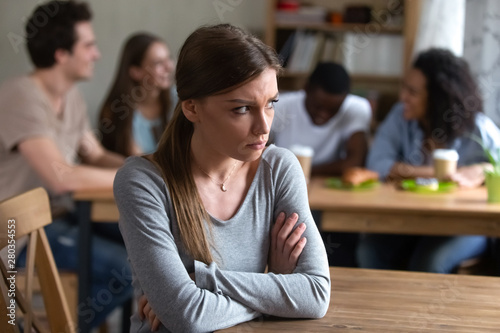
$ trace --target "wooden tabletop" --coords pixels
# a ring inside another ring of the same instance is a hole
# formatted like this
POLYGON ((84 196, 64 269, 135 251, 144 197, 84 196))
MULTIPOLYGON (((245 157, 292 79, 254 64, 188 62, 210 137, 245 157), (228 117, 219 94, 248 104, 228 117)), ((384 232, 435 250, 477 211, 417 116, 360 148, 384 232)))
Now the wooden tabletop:
POLYGON ((73 199, 79 201, 100 201, 105 200, 103 201, 109 200, 114 202, 114 197, 112 188, 100 188, 102 189, 97 189, 85 190, 77 191, 73 193, 73 199))
POLYGON ((113 190, 109 188, 102 188, 104 189, 99 189, 80 191, 74 192, 73 196, 74 200, 79 201, 87 201, 91 202, 90 217, 93 222, 117 222, 119 218, 119 212, 114 199, 113 190))
POLYGON ((219 332, 348 332, 370 332, 374 333, 403 332, 500 332, 500 279, 493 277, 438 274, 364 269, 331 267, 332 291, 329 310, 324 318, 313 320, 294 320, 278 318, 266 318, 245 323, 219 332))
POLYGON ((428 235, 449 235, 472 234, 500 237, 500 204, 492 204, 487 202, 487 190, 483 187, 472 189, 457 189, 448 193, 421 193, 399 190, 393 184, 381 184, 373 189, 353 191, 333 189, 326 187, 324 178, 316 178, 311 181, 309 188, 309 202, 312 209, 322 210, 321 229, 325 231, 384 233, 428 235))
POLYGON ((395 185, 384 183, 372 189, 354 191, 333 189, 326 187, 324 178, 313 178, 309 187, 309 197, 311 208, 320 210, 341 209, 344 211, 357 211, 361 209, 365 211, 398 211, 411 213, 425 211, 444 215, 448 213, 457 213, 476 216, 478 214, 496 216, 500 216, 500 204, 491 204, 487 202, 487 192, 485 187, 481 187, 472 189, 456 189, 447 193, 417 193, 409 191, 398 190, 395 185))

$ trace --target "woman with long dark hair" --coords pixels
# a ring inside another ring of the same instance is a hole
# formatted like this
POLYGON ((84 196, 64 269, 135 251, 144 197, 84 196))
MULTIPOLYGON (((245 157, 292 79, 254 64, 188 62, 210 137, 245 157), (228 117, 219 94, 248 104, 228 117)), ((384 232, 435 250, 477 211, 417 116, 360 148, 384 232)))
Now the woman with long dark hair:
MULTIPOLYGON (((442 49, 431 49, 418 55, 404 80, 400 95, 401 102, 396 105, 378 129, 368 156, 367 167, 378 172, 384 180, 397 180, 420 177, 429 178, 434 176, 432 154, 435 149, 455 149, 458 153, 458 170, 450 177, 462 187, 473 187, 481 185, 484 181, 484 168, 491 168, 479 140, 490 150, 497 152, 500 146, 500 131, 489 117, 482 113, 482 101, 476 84, 465 60, 454 55, 450 51, 442 49)), ((433 237, 387 235, 374 235, 363 235, 358 248, 358 261, 361 267, 390 269, 399 268, 407 268, 411 270, 445 273, 452 272, 462 261, 483 254, 487 245, 487 239, 482 236, 433 237)))
POLYGON ((145 332, 151 329, 144 318, 154 318, 152 327, 164 332, 191 332, 212 331, 238 324, 264 314, 287 317, 315 318, 324 316, 329 305, 330 280, 325 248, 310 212, 305 181, 300 164, 290 151, 266 144, 274 115, 274 104, 278 99, 277 76, 281 68, 275 52, 260 40, 231 25, 223 24, 199 28, 188 37, 179 54, 176 77, 179 102, 155 153, 144 157, 130 157, 115 179, 114 192, 120 215, 120 225, 133 271, 133 282, 137 296, 147 301, 132 318, 132 332, 145 332))
POLYGON ((99 120, 103 146, 110 150, 126 156, 150 153, 155 150, 161 134, 165 128, 176 98, 171 92, 173 81, 174 66, 168 47, 162 39, 149 33, 137 33, 128 38, 125 44, 114 81, 101 109, 99 120))

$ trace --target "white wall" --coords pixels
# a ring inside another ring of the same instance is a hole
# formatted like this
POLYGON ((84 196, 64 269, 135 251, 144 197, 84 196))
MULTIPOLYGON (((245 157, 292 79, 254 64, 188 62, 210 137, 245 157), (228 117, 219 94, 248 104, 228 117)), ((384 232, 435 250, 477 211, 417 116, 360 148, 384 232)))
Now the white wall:
MULTIPOLYGON (((116 64, 123 41, 132 33, 138 31, 148 31, 156 34, 165 39, 171 50, 172 54, 176 55, 186 37, 197 27, 204 24, 215 24, 225 22, 240 26, 258 35, 263 33, 266 17, 267 0, 89 0, 94 15, 93 24, 102 58, 97 62, 94 77, 91 81, 80 84, 81 89, 87 101, 90 118, 95 125, 97 115, 97 111, 114 75, 116 64)), ((13 75, 17 75, 28 72, 32 68, 22 39, 26 19, 37 5, 46 1, 23 0, 19 1, 3 0, 0 3, 0 82, 13 75)))

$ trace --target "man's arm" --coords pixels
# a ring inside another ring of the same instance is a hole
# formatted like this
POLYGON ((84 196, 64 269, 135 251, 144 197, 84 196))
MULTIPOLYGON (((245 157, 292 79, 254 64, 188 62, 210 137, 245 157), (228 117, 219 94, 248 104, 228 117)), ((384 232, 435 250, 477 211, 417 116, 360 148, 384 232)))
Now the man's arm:
POLYGON ((112 188, 114 177, 117 170, 113 168, 106 169, 89 166, 77 166, 68 164, 64 158, 61 152, 53 140, 47 137, 34 137, 22 141, 18 145, 18 149, 46 185, 55 193, 63 193, 78 190, 101 188, 112 188))
POLYGON ((98 141, 93 133, 89 131, 83 136, 81 141, 79 145, 79 154, 84 164, 87 164, 92 166, 109 168, 110 167, 118 168, 123 164, 124 160, 123 156, 105 149, 98 141))
POLYGON ((315 166, 312 169, 312 175, 339 176, 347 169, 351 167, 363 167, 368 150, 368 146, 366 133, 362 131, 358 131, 351 135, 346 144, 346 158, 329 163, 315 166))

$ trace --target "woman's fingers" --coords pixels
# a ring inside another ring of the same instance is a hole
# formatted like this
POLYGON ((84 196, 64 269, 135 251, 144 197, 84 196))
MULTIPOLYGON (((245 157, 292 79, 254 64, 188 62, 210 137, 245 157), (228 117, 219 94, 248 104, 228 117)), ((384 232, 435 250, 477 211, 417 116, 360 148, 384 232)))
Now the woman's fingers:
POLYGON ((294 213, 292 213, 285 221, 283 225, 279 231, 277 238, 277 248, 278 252, 283 253, 285 245, 298 219, 298 214, 294 213))
POLYGON ((289 236, 286 242, 283 251, 283 255, 284 253, 285 257, 289 257, 292 251, 301 238, 302 234, 306 231, 306 227, 305 223, 301 223, 289 236))
POLYGON ((296 266, 298 259, 304 248, 307 242, 307 239, 304 237, 297 242, 290 255, 290 263, 291 263, 295 266, 296 266))
POLYGON ((153 329, 154 322, 157 318, 156 315, 152 309, 152 308, 149 307, 148 320, 151 328, 153 329))
POLYGON ((156 316, 155 318, 152 325, 151 324, 151 329, 153 332, 158 330, 159 327, 161 322, 160 321, 156 316))
POLYGON ((142 295, 138 300, 138 313, 141 320, 144 320, 145 316, 144 308, 148 302, 145 295, 142 295))
POLYGON ((141 320, 147 319, 150 325, 152 331, 157 331, 161 323, 159 319, 157 317, 155 313, 149 304, 145 295, 142 295, 138 300, 138 313, 141 320))
POLYGON ((282 227, 285 220, 285 214, 284 212, 280 212, 276 220, 275 224, 272 229, 271 236, 271 242, 273 249, 277 249, 278 246, 277 241, 278 234, 280 231, 282 227))
POLYGON ((268 263, 270 272, 281 274, 287 274, 292 273, 296 266, 298 259, 304 248, 306 241, 302 236, 306 230, 306 226, 303 222, 296 227, 299 216, 295 213, 292 213, 288 218, 284 212, 283 212, 278 215, 274 226, 271 231, 271 242, 268 263))

